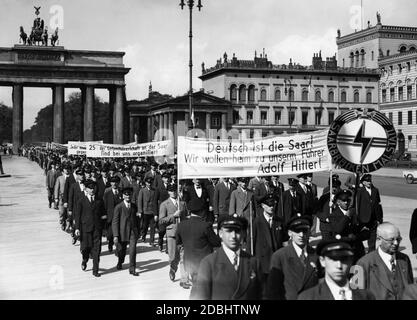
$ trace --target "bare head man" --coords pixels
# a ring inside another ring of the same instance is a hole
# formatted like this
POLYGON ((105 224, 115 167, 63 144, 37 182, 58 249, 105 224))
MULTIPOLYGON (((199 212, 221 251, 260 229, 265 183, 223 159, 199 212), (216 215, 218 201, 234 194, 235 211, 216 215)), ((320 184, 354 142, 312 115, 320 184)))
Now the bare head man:
POLYGON ((392 255, 398 252, 399 246, 402 239, 398 227, 388 222, 380 224, 377 228, 377 238, 381 241, 380 246, 381 250, 388 254, 392 255))

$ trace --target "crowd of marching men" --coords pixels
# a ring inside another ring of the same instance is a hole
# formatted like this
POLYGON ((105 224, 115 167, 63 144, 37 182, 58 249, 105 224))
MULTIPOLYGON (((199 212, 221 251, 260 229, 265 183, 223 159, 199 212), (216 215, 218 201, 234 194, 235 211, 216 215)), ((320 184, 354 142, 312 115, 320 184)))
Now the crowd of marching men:
POLYGON ((417 299, 410 259, 398 250, 402 239, 398 227, 384 220, 379 190, 372 184, 372 175, 350 175, 343 185, 337 174, 333 174, 319 197, 312 174, 303 173, 287 180, 287 190, 278 176, 246 178, 195 179, 177 181, 176 165, 170 164, 158 164, 150 159, 89 159, 77 156, 67 156, 66 151, 53 151, 38 147, 24 147, 21 154, 38 163, 45 172, 49 207, 59 210, 59 222, 62 230, 70 233, 73 245, 79 240, 82 257, 81 268, 85 272, 89 258, 93 260, 93 275, 100 278, 99 265, 103 237, 107 237, 107 249, 116 255, 116 269, 122 270, 127 250, 129 254, 129 273, 135 277, 141 273, 136 267, 136 242, 143 241, 169 255, 170 270, 168 276, 173 282, 180 268, 180 287, 191 290, 190 299, 270 299, 283 300, 306 299, 366 300, 370 299, 395 300, 404 298, 417 299), (351 266, 361 267, 360 279, 356 279, 356 286, 352 286, 351 266), (309 242, 315 238, 322 238, 314 249, 309 242), (368 242, 367 251, 363 244, 364 240, 368 242))

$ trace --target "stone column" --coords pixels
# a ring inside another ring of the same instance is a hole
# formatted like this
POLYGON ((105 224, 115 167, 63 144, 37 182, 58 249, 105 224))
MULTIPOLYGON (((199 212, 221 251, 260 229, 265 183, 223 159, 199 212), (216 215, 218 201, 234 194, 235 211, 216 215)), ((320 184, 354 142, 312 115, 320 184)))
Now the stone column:
POLYGON ((185 129, 186 132, 185 133, 189 132, 188 131, 189 126, 190 122, 190 116, 188 111, 186 111, 184 115, 185 129))
POLYGON ((134 142, 135 142, 134 133, 135 135, 135 123, 137 119, 132 116, 130 116, 129 119, 129 143, 134 142))
POLYGON ((18 153, 18 149, 23 143, 23 84, 14 84, 13 89, 12 95, 13 105, 12 131, 13 153, 16 154, 18 153))
POLYGON ((114 113, 114 109, 115 101, 116 91, 114 87, 112 87, 108 89, 109 93, 109 112, 108 117, 109 121, 108 134, 108 139, 109 143, 113 143, 113 133, 114 113))
POLYGON ((221 116, 221 123, 222 135, 222 139, 226 139, 227 138, 226 129, 227 131, 226 127, 227 129, 226 123, 227 115, 226 113, 222 113, 221 116))
POLYGON ((148 115, 147 120, 147 141, 145 142, 151 142, 153 138, 152 125, 152 117, 148 115))
POLYGON ((85 91, 84 117, 84 141, 93 141, 94 139, 94 87, 90 86, 86 86, 85 91))
POLYGON ((211 115, 208 111, 206 114, 206 137, 209 138, 210 138, 211 121, 211 115))
POLYGON ((116 144, 123 144, 123 107, 124 109, 123 102, 123 87, 119 86, 118 85, 115 89, 115 101, 114 105, 113 138, 113 143, 116 144))
POLYGON ((168 115, 168 129, 173 136, 174 136, 174 116, 173 112, 169 112, 168 115))
POLYGON ((166 131, 168 128, 168 113, 164 113, 163 116, 163 127, 166 131))
POLYGON ((64 144, 64 96, 65 98, 64 91, 64 86, 60 85, 56 85, 53 89, 54 119, 53 117, 53 141, 57 143, 64 144))

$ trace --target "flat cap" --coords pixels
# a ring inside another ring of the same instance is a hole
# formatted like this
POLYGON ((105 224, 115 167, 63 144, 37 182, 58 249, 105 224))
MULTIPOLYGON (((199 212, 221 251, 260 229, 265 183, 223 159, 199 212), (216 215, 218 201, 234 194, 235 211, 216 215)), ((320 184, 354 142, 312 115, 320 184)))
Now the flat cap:
POLYGON ((109 181, 115 183, 119 183, 120 181, 120 177, 118 176, 114 176, 110 178, 109 181))
POLYGON ((248 222, 246 218, 236 215, 238 214, 234 214, 232 215, 220 215, 218 219, 218 224, 219 228, 227 228, 241 230, 246 230, 248 225, 248 222))
POLYGON ((340 200, 345 201, 351 198, 352 196, 352 192, 348 190, 342 190, 338 192, 335 196, 337 200, 340 200))
POLYGON ((361 177, 360 181, 366 181, 370 182, 372 181, 372 177, 371 174, 365 174, 361 177))
POLYGON ((96 186, 96 185, 95 181, 91 180, 85 180, 84 184, 86 188, 90 189, 94 189, 96 186))
POLYGON ((274 206, 276 202, 272 195, 270 195, 266 197, 261 201, 261 204, 264 204, 270 207, 273 207, 274 206))
POLYGON ((297 185, 299 181, 297 179, 293 178, 288 178, 288 182, 290 186, 295 186, 297 185))
POLYGON ((133 192, 133 188, 131 187, 126 187, 122 189, 122 194, 127 195, 131 195, 133 192))
POLYGON ((333 258, 337 257, 341 257, 354 256, 354 252, 351 245, 353 239, 346 237, 341 237, 340 235, 336 235, 335 237, 328 239, 320 241, 317 246, 316 251, 319 256, 327 256, 333 258))
POLYGON ((298 214, 291 218, 288 223, 287 226, 288 229, 292 231, 296 231, 296 232, 302 229, 310 229, 312 225, 312 219, 311 217, 306 215, 302 215, 298 213, 298 214))

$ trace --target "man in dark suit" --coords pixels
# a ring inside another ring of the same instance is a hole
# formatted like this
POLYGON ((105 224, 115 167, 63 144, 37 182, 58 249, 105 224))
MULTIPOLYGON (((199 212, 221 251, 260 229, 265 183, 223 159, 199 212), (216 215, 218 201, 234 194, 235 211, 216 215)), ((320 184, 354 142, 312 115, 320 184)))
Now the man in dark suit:
POLYGON ((217 183, 214 190, 213 207, 214 214, 217 218, 221 215, 229 215, 229 211, 230 199, 231 194, 236 188, 235 184, 228 178, 224 178, 221 182, 217 183))
MULTIPOLYGON (((165 172, 162 176, 162 184, 160 184, 156 190, 157 204, 158 204, 157 211, 159 212, 160 207, 161 203, 168 199, 169 197, 168 188, 169 184, 170 176, 169 174, 165 172)), ((164 237, 166 233, 165 226, 158 221, 158 246, 160 251, 163 252, 163 247, 164 237)))
POLYGON ((301 196, 302 207, 302 211, 301 214, 304 215, 309 215, 313 217, 314 213, 315 215, 315 210, 316 204, 313 193, 309 185, 307 185, 307 179, 308 175, 307 173, 303 173, 298 175, 299 182, 296 188, 296 190, 301 196))
POLYGON ((255 216, 261 215, 263 213, 263 209, 261 204, 263 200, 268 199, 270 194, 271 195, 273 190, 270 186, 270 177, 265 177, 261 178, 261 183, 256 186, 254 192, 254 198, 255 202, 256 214, 255 216))
POLYGON ((197 280, 192 289, 190 298, 201 300, 252 300, 261 299, 262 287, 262 274, 258 260, 245 251, 241 250, 241 242, 245 233, 248 224, 246 219, 235 214, 231 216, 221 215, 218 222, 220 230, 219 234, 222 240, 222 246, 213 253, 205 257, 201 262, 198 272, 197 280))
POLYGON ((162 182, 162 179, 160 174, 156 171, 156 169, 158 165, 155 163, 151 163, 150 166, 150 170, 146 172, 144 176, 144 180, 148 178, 152 178, 152 186, 155 190, 162 182))
POLYGON ((271 176, 271 179, 270 186, 272 189, 272 193, 273 197, 276 201, 276 205, 274 209, 274 215, 278 216, 279 208, 280 205, 281 207, 283 196, 284 191, 285 191, 283 183, 282 184, 279 180, 279 176, 271 176))
MULTIPOLYGON (((162 202, 160 206, 159 213, 159 222, 160 226, 164 226, 166 230, 167 240, 167 246, 169 258, 170 267, 169 276, 172 281, 176 280, 175 279, 175 275, 180 261, 180 251, 178 245, 177 247, 176 238, 177 228, 180 221, 184 220, 186 215, 186 211, 183 202, 180 202, 177 197, 177 193, 176 186, 171 185, 167 187, 167 191, 169 195, 169 198, 162 202)), ((184 285, 187 281, 185 272, 181 272, 181 283, 184 285)))
POLYGON ((114 209, 122 200, 122 195, 119 186, 120 179, 118 176, 114 176, 109 179, 111 187, 106 190, 103 196, 104 207, 106 212, 107 218, 106 223, 108 246, 109 253, 113 251, 114 240, 112 228, 112 223, 113 219, 114 209))
POLYGON ((402 239, 398 228, 392 224, 387 222, 379 225, 377 229, 377 236, 380 241, 380 245, 377 250, 372 251, 360 259, 356 264, 362 268, 364 280, 361 284, 365 288, 369 290, 373 293, 377 300, 400 300, 406 286, 413 283, 413 275, 411 263, 409 257, 405 254, 399 252, 399 246, 402 239))
POLYGON ((232 192, 230 199, 229 214, 230 215, 238 214, 237 215, 245 218, 249 222, 249 226, 246 235, 242 238, 243 249, 250 253, 252 250, 252 245, 251 247, 252 239, 251 235, 252 233, 251 226, 255 217, 255 213, 253 209, 253 202, 254 198, 253 196, 253 192, 247 189, 248 178, 241 177, 237 179, 238 181, 238 188, 232 192))
POLYGON ((417 253, 417 210, 416 208, 413 212, 411 220, 409 235, 410 241, 412 245, 412 253, 415 254, 417 253))
POLYGON ((282 205, 279 205, 278 215, 283 221, 286 229, 291 218, 302 212, 302 205, 301 196, 296 190, 298 183, 298 179, 289 178, 288 181, 289 185, 289 189, 283 193, 282 201, 282 205))
POLYGON ((99 270, 99 259, 101 248, 101 237, 104 221, 106 218, 102 200, 98 199, 95 199, 94 191, 96 186, 94 182, 95 181, 87 180, 85 184, 86 190, 86 196, 81 197, 78 201, 75 211, 75 235, 80 238, 81 245, 80 247, 82 255, 82 270, 86 270, 87 264, 90 254, 93 256, 93 275, 96 277, 100 277, 99 270))
POLYGON ((331 238, 331 234, 332 230, 329 218, 331 213, 337 206, 335 197, 337 193, 342 189, 340 189, 341 183, 339 179, 333 179, 332 184, 332 190, 331 194, 328 187, 327 192, 322 194, 322 195, 318 201, 317 210, 317 217, 319 221, 320 226, 319 226, 321 234, 323 240, 331 238))
POLYGON ((57 179, 61 174, 61 172, 57 170, 56 169, 56 164, 52 161, 50 170, 49 170, 46 175, 46 186, 48 194, 49 209, 54 202, 54 191, 55 183, 57 179))
POLYGON ((97 185, 96 190, 97 188, 96 197, 98 199, 103 199, 105 190, 111 186, 108 177, 108 168, 105 166, 103 166, 100 170, 100 174, 101 174, 98 178, 96 182, 97 185))
POLYGON ((364 174, 361 180, 363 187, 359 188, 357 192, 356 199, 357 203, 356 204, 358 212, 358 221, 370 230, 370 236, 368 240, 368 252, 375 250, 376 240, 376 231, 378 224, 383 223, 383 214, 380 197, 379 190, 373 186, 372 181, 372 176, 369 174, 364 174))
POLYGON ((141 233, 142 241, 145 242, 147 232, 150 227, 150 240, 149 242, 152 247, 156 246, 154 242, 155 232, 155 225, 158 220, 157 201, 157 195, 155 189, 151 187, 153 180, 149 177, 145 179, 145 187, 140 190, 138 196, 137 202, 138 215, 141 219, 142 223, 142 228, 141 233))
POLYGON ((186 188, 183 192, 183 199, 186 203, 187 209, 192 213, 198 215, 205 221, 207 221, 207 213, 209 205, 209 196, 206 189, 202 187, 201 180, 199 179, 193 179, 193 183, 186 188))
POLYGON ((134 180, 131 175, 131 171, 130 171, 129 167, 125 167, 124 172, 124 177, 121 179, 120 184, 121 189, 127 188, 129 187, 133 188, 134 180))
POLYGON ((368 238, 369 234, 369 230, 358 222, 356 212, 355 214, 355 209, 350 207, 352 193, 348 190, 341 190, 335 195, 336 205, 329 217, 330 231, 330 237, 332 238, 339 234, 342 237, 349 237, 352 239, 351 244, 354 254, 353 261, 354 265, 361 257, 365 255, 365 249, 362 242, 368 238))
POLYGON ((290 220, 288 224, 288 232, 291 240, 287 246, 280 249, 272 255, 269 276, 267 281, 266 294, 266 298, 272 300, 296 300, 299 294, 303 291, 317 285, 320 274, 320 266, 319 261, 314 249, 308 245, 310 230, 312 224, 310 216, 299 216, 297 215, 290 220))
POLYGON ((207 221, 213 224, 215 220, 214 209, 214 196, 215 188, 218 183, 218 179, 214 178, 211 178, 207 180, 205 184, 205 188, 207 191, 209 201, 208 206, 207 217, 206 221, 207 221))
POLYGON ((75 228, 73 228, 74 220, 74 214, 77 208, 78 201, 84 194, 85 185, 84 184, 85 180, 84 179, 84 173, 82 169, 78 169, 76 172, 77 176, 77 181, 71 184, 68 197, 68 217, 71 230, 72 229, 71 233, 72 237, 72 244, 76 245, 75 244, 78 238, 75 234, 75 228))
POLYGON ((205 221, 198 214, 191 213, 191 217, 179 223, 176 236, 177 245, 183 245, 184 249, 184 263, 186 272, 190 275, 192 283, 195 281, 200 262, 204 257, 213 252, 213 248, 220 246, 220 240, 216 234, 215 234, 211 224, 205 221))
POLYGON ((322 240, 317 247, 317 253, 320 257, 320 262, 325 271, 324 281, 322 281, 314 287, 304 291, 298 296, 298 300, 375 300, 374 296, 369 290, 361 289, 352 289, 349 282, 349 277, 350 269, 353 264, 354 255, 354 251, 349 242, 350 238, 343 238, 339 236, 338 237, 326 240, 322 240))
POLYGON ((283 241, 283 227, 282 220, 274 215, 273 211, 275 206, 275 201, 271 194, 268 198, 262 200, 261 204, 263 212, 258 215, 257 216, 254 221, 253 231, 254 245, 254 255, 260 263, 261 270, 263 274, 263 278, 264 282, 262 286, 265 290, 266 282, 270 268, 270 262, 273 253, 282 247, 283 241))
POLYGON ((123 197, 123 201, 118 204, 115 208, 112 224, 114 239, 117 249, 118 262, 116 268, 121 271, 125 258, 127 246, 129 243, 129 273, 134 276, 138 276, 139 274, 136 270, 136 244, 139 237, 139 219, 136 206, 130 202, 131 200, 133 189, 128 187, 122 190, 123 197))

